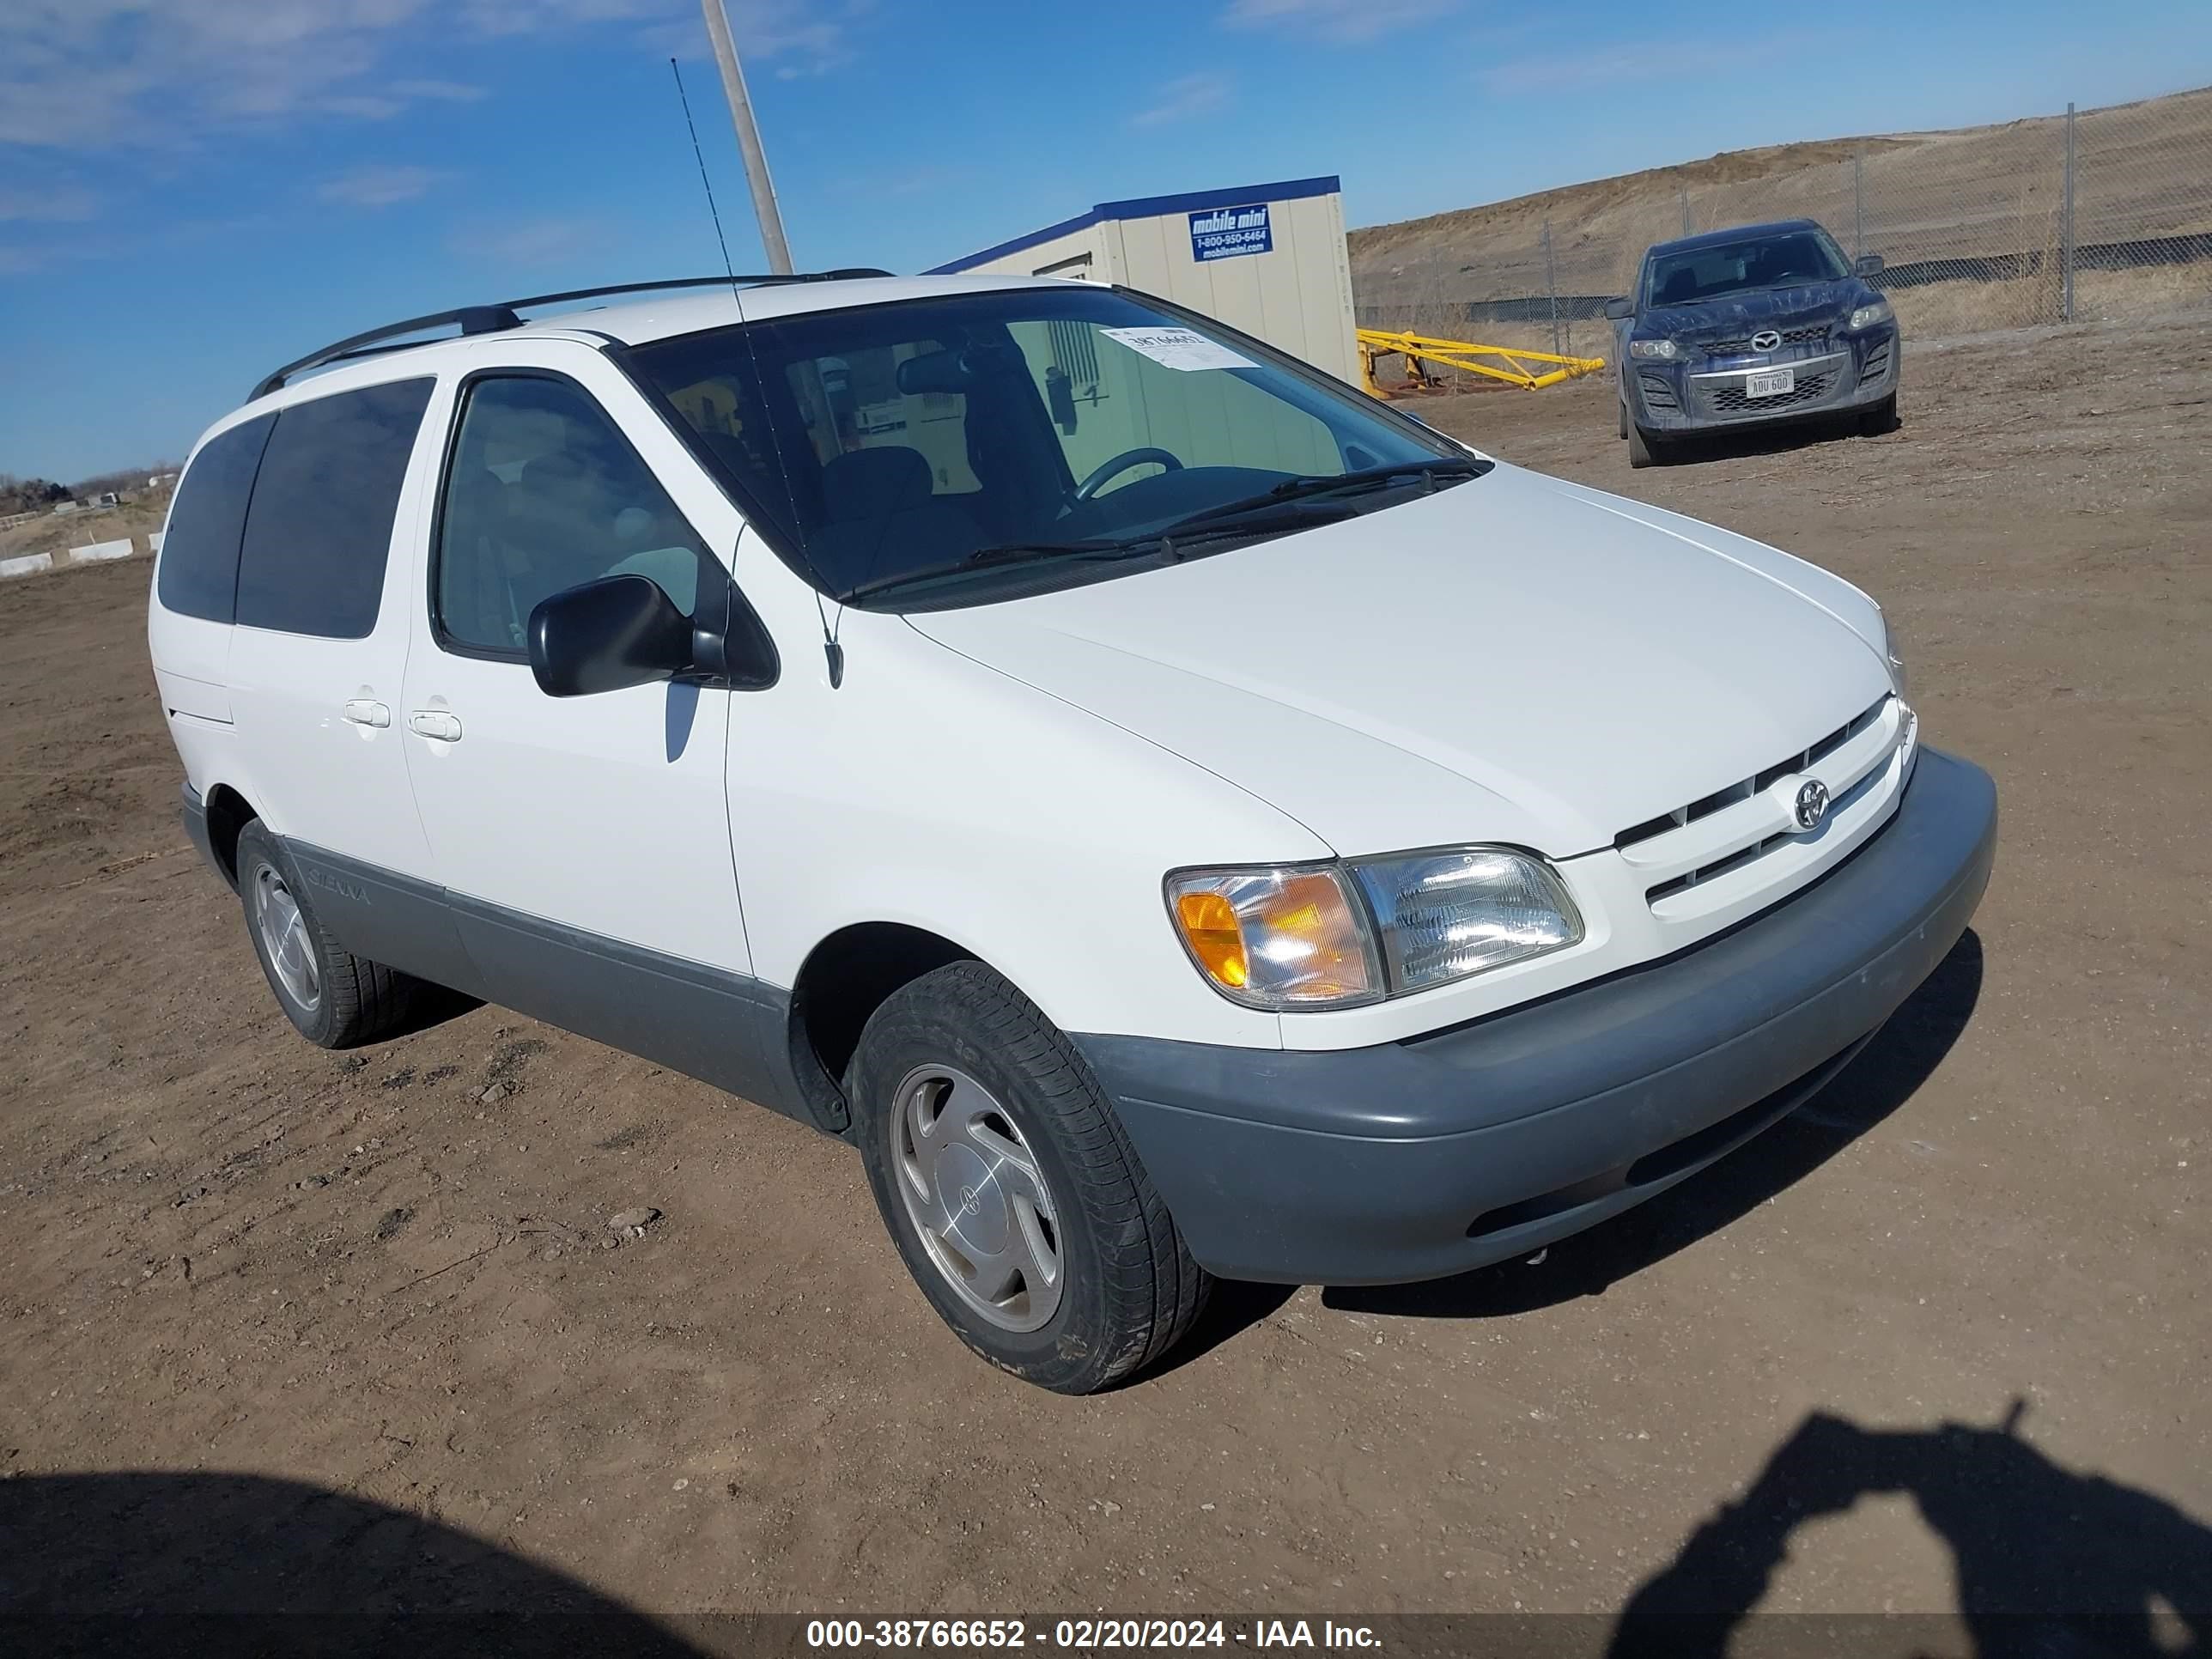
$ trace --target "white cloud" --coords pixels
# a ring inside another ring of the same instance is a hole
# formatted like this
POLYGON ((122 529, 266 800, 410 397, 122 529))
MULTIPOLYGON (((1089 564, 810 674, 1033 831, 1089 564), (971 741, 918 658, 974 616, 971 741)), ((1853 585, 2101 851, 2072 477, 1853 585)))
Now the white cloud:
MULTIPOLYGON (((1497 64, 1477 71, 1475 78, 1487 91, 1499 97, 1549 95, 1565 83, 1580 88, 1605 85, 1649 76, 1693 71, 1710 65, 1712 54, 1705 43, 1697 40, 1628 41, 1592 52, 1565 55, 1535 55, 1497 64)), ((1792 30, 1735 40, 1730 49, 1741 60, 1751 62, 1778 58, 1809 41, 1812 37, 1792 30)))
POLYGON ((421 198, 451 176, 438 169, 416 166, 363 165, 327 179, 316 187, 315 194, 322 201, 369 209, 380 208, 421 198))
POLYGON ((1201 72, 1177 78, 1163 87, 1153 102, 1128 118, 1131 126, 1146 128, 1176 123, 1214 112, 1228 105, 1233 92, 1233 82, 1226 76, 1217 73, 1201 72))
POLYGON ((556 216, 502 222, 471 222, 456 228, 447 239, 449 247, 458 255, 488 264, 532 265, 558 264, 603 248, 607 240, 605 228, 597 220, 586 217, 556 216))
POLYGON ((82 222, 94 218, 98 210, 99 198, 90 191, 72 185, 58 184, 39 186, 0 185, 0 222, 82 222))
POLYGON ((1361 42, 1439 19, 1460 9, 1461 0, 1231 0, 1222 21, 1231 27, 1266 28, 1332 42, 1361 42))
MULTIPOLYGON (((186 146, 210 131, 319 118, 384 120, 424 102, 464 102, 485 95, 483 88, 453 79, 414 72, 439 48, 497 37, 610 29, 641 53, 659 34, 704 46, 704 27, 696 0, 0 0, 0 145, 59 149, 186 146)), ((849 55, 849 27, 868 9, 865 0, 730 0, 732 21, 749 62, 817 71, 849 55)))

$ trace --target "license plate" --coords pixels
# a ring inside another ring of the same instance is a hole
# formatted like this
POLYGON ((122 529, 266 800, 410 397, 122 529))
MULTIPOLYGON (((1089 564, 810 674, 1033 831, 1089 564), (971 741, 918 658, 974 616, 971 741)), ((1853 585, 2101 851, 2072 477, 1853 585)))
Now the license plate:
POLYGON ((1753 398, 1771 397, 1791 392, 1794 389, 1794 368, 1784 368, 1753 373, 1747 377, 1746 397, 1753 398))

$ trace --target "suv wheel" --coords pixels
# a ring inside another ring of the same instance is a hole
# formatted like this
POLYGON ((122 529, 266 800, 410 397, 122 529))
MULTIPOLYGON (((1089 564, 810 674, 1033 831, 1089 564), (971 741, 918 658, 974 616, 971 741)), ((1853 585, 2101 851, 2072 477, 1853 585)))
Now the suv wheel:
POLYGON ((1641 469, 1664 464, 1672 459, 1672 447, 1650 437, 1640 426, 1629 422, 1626 433, 1630 464, 1632 469, 1641 469))
POLYGON ((970 1348, 1005 1370, 1058 1393, 1090 1394, 1125 1380, 1167 1352, 1196 1322, 1212 1281, 1193 1261, 1097 1085, 1065 1036, 1008 982, 981 963, 962 961, 919 978, 887 998, 866 1026, 848 1079, 863 1159, 882 1217, 909 1271, 939 1315, 970 1348))
POLYGON ((323 1048, 343 1048, 376 1040, 397 1029, 410 1011, 422 981, 347 951, 323 928, 311 900, 275 837, 257 819, 245 826, 237 842, 237 868, 249 935, 267 979, 286 1015, 300 1034, 323 1048))

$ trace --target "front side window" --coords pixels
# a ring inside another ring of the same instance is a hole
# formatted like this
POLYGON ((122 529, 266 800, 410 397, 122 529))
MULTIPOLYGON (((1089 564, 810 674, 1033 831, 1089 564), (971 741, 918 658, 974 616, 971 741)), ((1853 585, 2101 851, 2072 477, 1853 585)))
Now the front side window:
POLYGON ((245 626, 330 638, 365 638, 374 630, 380 607, 398 500, 434 380, 425 377, 330 394, 291 405, 280 412, 262 457, 246 523, 238 568, 236 622, 245 626))
MULTIPOLYGON (((538 602, 570 587, 611 574, 641 574, 654 580, 684 614, 693 614, 708 551, 659 482, 597 402, 572 383, 538 375, 478 379, 467 388, 443 495, 434 573, 434 611, 444 643, 467 652, 520 658, 526 653, 527 618, 538 602)), ((703 403, 700 418, 727 418, 729 410, 703 403)))
POLYGON ((276 417, 266 414, 227 429, 205 443, 180 480, 163 539, 158 570, 157 593, 161 605, 170 612, 226 623, 234 621, 240 547, 253 480, 276 417))
POLYGON ((1838 247, 1825 232, 1814 228, 1784 231, 1653 256, 1649 274, 1648 303, 1656 306, 1693 304, 1728 295, 1840 280, 1850 269, 1838 247))
POLYGON ((625 361, 690 426, 695 449, 722 474, 749 514, 764 516, 794 549, 794 562, 825 593, 857 599, 928 589, 929 603, 966 603, 1101 575, 1228 546, 1231 526, 1251 527, 1244 543, 1385 505, 1481 470, 1464 452, 1324 375, 1116 290, 1058 286, 988 291, 769 320, 633 347, 625 361))

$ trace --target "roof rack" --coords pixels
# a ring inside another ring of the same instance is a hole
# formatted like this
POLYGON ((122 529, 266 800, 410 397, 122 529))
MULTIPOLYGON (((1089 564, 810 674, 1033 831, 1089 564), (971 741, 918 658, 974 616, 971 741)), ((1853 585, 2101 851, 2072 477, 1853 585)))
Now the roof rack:
POLYGON ((873 268, 842 268, 818 272, 775 275, 734 274, 599 287, 457 308, 389 325, 341 340, 277 369, 258 383, 251 395, 255 400, 284 386, 295 375, 336 362, 427 343, 398 337, 456 325, 463 337, 521 327, 520 310, 627 294, 717 287, 758 286, 888 276, 893 273, 873 268))

